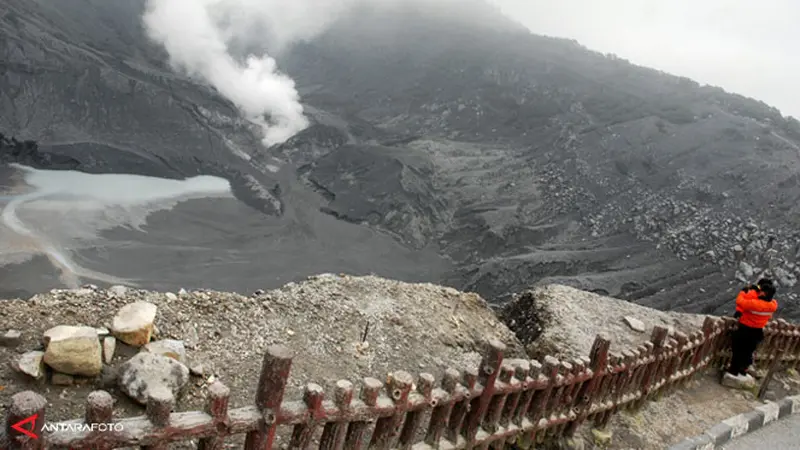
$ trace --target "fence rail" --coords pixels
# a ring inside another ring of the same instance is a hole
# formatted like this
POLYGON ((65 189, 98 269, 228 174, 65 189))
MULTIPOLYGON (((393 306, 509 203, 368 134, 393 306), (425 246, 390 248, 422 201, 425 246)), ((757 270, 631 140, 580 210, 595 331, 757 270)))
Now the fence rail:
MULTIPOLYGON (((146 449, 166 449, 172 442, 197 441, 197 449, 214 450, 224 449, 226 439, 245 435, 245 450, 273 449, 279 429, 290 449, 305 449, 313 446, 324 450, 409 448, 422 449, 498 449, 510 442, 524 448, 547 438, 572 436, 587 420, 602 429, 618 411, 639 408, 647 401, 681 387, 704 368, 725 366, 730 361, 730 332, 735 326, 734 319, 707 317, 701 329, 688 335, 661 327, 654 328, 650 341, 631 349, 612 353, 609 340, 598 335, 588 357, 562 361, 550 356, 538 360, 504 359, 505 344, 490 340, 479 368, 445 371, 438 386, 432 374, 419 374, 416 379, 406 371, 394 372, 383 382, 373 378, 363 378, 358 395, 351 381, 339 380, 331 397, 327 399, 321 385, 308 384, 301 400, 283 399, 292 363, 292 354, 282 346, 269 347, 264 358, 254 406, 228 410, 230 390, 218 381, 209 386, 205 411, 172 412, 176 402, 170 391, 151 391, 144 416, 121 419, 112 418, 113 398, 105 391, 94 391, 87 397, 85 417, 62 424, 121 424, 108 430, 91 430, 91 426, 43 433, 46 416, 45 399, 31 390, 13 395, 7 412, 3 450, 56 448, 100 450, 136 446, 146 449), (24 432, 14 425, 26 419, 30 422, 24 432)), ((800 362, 800 328, 778 319, 765 329, 765 339, 757 351, 756 363, 767 367, 776 357, 782 366, 797 367, 800 362)))

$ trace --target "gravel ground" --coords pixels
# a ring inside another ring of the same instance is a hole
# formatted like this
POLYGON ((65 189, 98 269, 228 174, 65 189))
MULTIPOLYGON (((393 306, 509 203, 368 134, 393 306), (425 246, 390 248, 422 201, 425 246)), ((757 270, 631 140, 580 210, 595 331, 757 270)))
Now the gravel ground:
MULTIPOLYGON (((189 364, 202 363, 208 377, 212 375, 232 388, 231 408, 252 404, 264 350, 273 343, 287 345, 295 354, 287 398, 298 398, 305 384, 312 381, 321 384, 329 393, 337 379, 347 379, 355 384, 366 375, 382 379, 390 371, 428 372, 439 378, 446 367, 462 369, 479 364, 485 339, 494 337, 508 345, 508 357, 522 357, 525 351, 514 335, 502 324, 479 296, 429 284, 411 284, 374 277, 319 275, 301 283, 290 283, 282 288, 247 297, 228 293, 205 291, 171 294, 131 290, 121 297, 105 290, 57 291, 36 296, 29 300, 0 301, 0 322, 4 328, 23 330, 23 342, 14 350, 0 347, 0 360, 11 361, 20 353, 39 348, 43 331, 55 325, 109 326, 113 316, 120 307, 141 298, 158 305, 156 323, 160 338, 182 339, 187 343, 189 364), (368 323, 367 349, 358 348, 368 323)), ((35 383, 3 364, 0 368, 0 402, 5 406, 13 393, 31 389, 45 395, 51 404, 47 413, 50 420, 61 420, 81 416, 85 396, 97 385, 91 379, 67 388, 35 383)), ((205 381, 197 377, 188 395, 178 403, 178 410, 202 409, 205 381)), ((114 390, 118 400, 116 413, 118 417, 141 414, 142 410, 114 390)), ((135 353, 135 349, 119 344, 110 372, 135 353)))
MULTIPOLYGON (((752 392, 731 390, 721 385, 714 371, 709 371, 706 375, 691 383, 686 389, 664 397, 658 401, 652 401, 644 405, 641 410, 634 412, 624 412, 615 416, 611 421, 610 426, 614 433, 613 443, 608 450, 649 449, 664 449, 681 441, 687 437, 699 435, 723 420, 752 410, 762 404, 752 392)), ((800 378, 784 373, 777 373, 770 386, 768 399, 774 399, 800 391, 800 378)), ((742 447, 772 449, 768 446, 762 447, 742 447)))
MULTIPOLYGON (((16 349, 0 347, 0 359, 10 361, 25 351, 41 348, 41 334, 56 324, 109 326, 113 315, 124 305, 143 298, 157 305, 158 338, 184 339, 190 364, 202 363, 206 375, 193 378, 188 394, 179 401, 177 410, 201 409, 208 380, 212 375, 232 388, 231 408, 251 405, 264 349, 274 343, 284 344, 295 352, 288 397, 297 399, 307 382, 320 382, 328 393, 337 379, 348 379, 356 384, 364 375, 380 378, 398 368, 414 372, 429 372, 438 378, 446 367, 465 368, 479 364, 484 339, 494 337, 508 344, 507 357, 523 357, 525 346, 478 295, 429 284, 412 284, 379 278, 324 274, 277 289, 248 296, 210 291, 162 293, 130 289, 54 291, 25 300, 0 301, 0 323, 6 328, 23 330, 23 340, 16 349), (368 322, 367 347, 359 345, 368 322)), ((672 326, 689 331, 700 324, 704 317, 662 312, 563 286, 542 286, 519 296, 502 314, 518 318, 511 322, 534 353, 544 351, 562 357, 586 356, 597 332, 611 337, 615 349, 645 341, 654 325, 672 326), (627 315, 642 320, 648 331, 640 334, 621 321, 627 315)), ((614 438, 611 449, 661 448, 702 431, 718 421, 753 408, 758 403, 750 393, 727 390, 711 374, 685 390, 646 405, 640 412, 618 414, 611 422, 614 438)), ((142 409, 109 385, 106 375, 97 380, 79 380, 75 386, 63 387, 28 380, 5 364, 0 367, 0 415, 12 394, 32 389, 48 399, 48 421, 80 417, 87 393, 103 386, 117 397, 115 417, 142 415, 142 409)), ((118 343, 116 358, 106 372, 110 374, 137 350, 118 343)), ((800 385, 795 378, 775 381, 782 389, 795 392, 800 385)), ((172 445, 172 449, 194 448, 192 443, 172 445)), ((240 448, 242 439, 232 439, 231 448, 240 448)))
POLYGON ((663 326, 685 332, 693 332, 701 327, 705 316, 699 315, 659 311, 624 301, 591 293, 562 285, 548 285, 535 288, 519 295, 501 310, 501 317, 526 345, 529 353, 533 355, 548 354, 561 358, 587 357, 597 335, 602 334, 611 340, 611 350, 617 352, 639 345, 649 340, 652 330, 656 326, 663 326), (644 324, 645 332, 636 332, 623 321, 628 316, 638 319, 644 324))

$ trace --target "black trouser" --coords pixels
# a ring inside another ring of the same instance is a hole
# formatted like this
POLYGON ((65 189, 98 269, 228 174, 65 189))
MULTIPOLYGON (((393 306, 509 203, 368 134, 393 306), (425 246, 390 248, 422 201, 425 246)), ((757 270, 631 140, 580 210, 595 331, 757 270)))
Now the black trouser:
POLYGON ((753 354, 757 347, 764 337, 763 329, 757 328, 752 328, 739 323, 737 330, 734 331, 732 338, 732 359, 728 371, 734 375, 744 375, 749 366, 753 363, 753 354))

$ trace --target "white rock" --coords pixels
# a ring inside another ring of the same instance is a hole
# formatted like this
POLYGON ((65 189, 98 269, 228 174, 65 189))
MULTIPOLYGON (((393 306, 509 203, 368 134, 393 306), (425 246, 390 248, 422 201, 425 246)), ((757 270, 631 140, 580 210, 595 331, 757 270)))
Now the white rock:
POLYGON ((111 333, 110 332, 107 328, 103 327, 98 327, 100 328, 96 328, 97 333, 100 338, 102 338, 109 335, 111 333))
POLYGON ((121 341, 131 346, 140 347, 148 343, 153 333, 154 323, 156 315, 157 309, 156 305, 148 302, 141 301, 129 304, 121 308, 113 320, 111 330, 115 337, 121 341))
POLYGON ((39 379, 43 377, 45 373, 44 362, 43 363, 44 352, 40 351, 30 351, 20 356, 13 367, 20 372, 32 377, 35 379, 39 379))
POLYGON ((739 270, 743 276, 743 277, 747 279, 751 279, 753 277, 754 273, 754 269, 751 265, 744 261, 739 262, 739 270))
POLYGON ((11 348, 15 347, 20 343, 22 334, 19 330, 9 330, 0 337, 0 346, 5 347, 11 347, 11 348))
POLYGON ((640 320, 631 316, 626 316, 623 320, 629 327, 635 331, 640 332, 645 332, 646 330, 644 323, 640 320))
POLYGON ((106 364, 111 364, 115 353, 116 345, 116 339, 112 336, 107 336, 103 341, 103 359, 106 364))
POLYGON ((178 299, 178 298, 175 294, 171 292, 167 292, 165 295, 168 300, 170 301, 174 301, 178 299))
POLYGON ((782 268, 778 268, 774 270, 775 276, 782 287, 786 287, 791 288, 797 284, 797 278, 790 272, 782 268))
POLYGON ((199 338, 198 334, 196 330, 196 325, 190 325, 184 334, 185 337, 184 342, 185 347, 189 349, 196 349, 199 344, 199 338))
POLYGON ((82 288, 78 289, 75 289, 70 291, 74 296, 79 297, 84 297, 92 295, 94 292, 94 290, 90 288, 82 288))
POLYGON ((204 376, 205 370, 203 365, 201 364, 196 364, 189 368, 191 369, 190 370, 191 374, 195 376, 200 377, 204 376))
POLYGON ((753 389, 757 384, 756 380, 752 376, 748 375, 741 376, 735 376, 727 372, 726 372, 723 377, 722 385, 728 387, 736 389, 747 390, 753 389))
POLYGON ((45 331, 44 338, 46 349, 44 355, 44 362, 56 371, 71 375, 94 376, 99 375, 102 370, 102 350, 96 329, 92 327, 78 326, 68 326, 60 325, 45 331))
POLYGON ((124 286, 120 285, 116 285, 111 287, 108 291, 116 297, 123 297, 127 294, 128 290, 128 288, 124 286))
POLYGON ((183 341, 167 339, 163 340, 155 341, 149 343, 143 347, 142 351, 165 356, 176 360, 184 364, 187 364, 186 350, 183 341))
POLYGON ((149 392, 154 389, 163 388, 169 389, 176 397, 189 381, 189 369, 184 365, 174 359, 143 351, 124 363, 120 367, 118 384, 122 391, 140 404, 146 404, 149 392))

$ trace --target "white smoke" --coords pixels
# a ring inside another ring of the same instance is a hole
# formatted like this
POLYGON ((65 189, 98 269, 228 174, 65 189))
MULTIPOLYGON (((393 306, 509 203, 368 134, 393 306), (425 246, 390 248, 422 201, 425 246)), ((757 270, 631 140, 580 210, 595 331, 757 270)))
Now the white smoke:
POLYGON ((146 31, 151 39, 162 45, 168 53, 173 67, 210 84, 237 106, 245 117, 263 128, 263 143, 268 146, 284 142, 308 126, 294 81, 278 70, 275 59, 266 54, 251 54, 241 61, 231 55, 230 46, 249 46, 269 43, 272 48, 278 49, 298 40, 309 39, 325 29, 331 18, 336 16, 352 1, 348 0, 149 0, 143 19, 146 31))
POLYGON ((410 6, 430 14, 460 15, 465 9, 465 3, 484 4, 481 0, 176 0, 148 0, 143 20, 149 38, 162 45, 168 52, 173 69, 184 71, 190 76, 210 84, 238 107, 246 118, 262 127, 264 134, 263 143, 268 146, 284 142, 308 126, 294 81, 279 71, 275 60, 263 50, 279 51, 292 43, 313 38, 349 9, 355 7, 389 7, 410 6), (437 11, 436 6, 449 5, 447 9, 437 11), (234 57, 243 52, 249 55, 243 58, 234 57))

